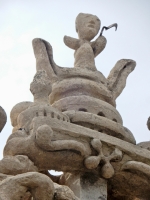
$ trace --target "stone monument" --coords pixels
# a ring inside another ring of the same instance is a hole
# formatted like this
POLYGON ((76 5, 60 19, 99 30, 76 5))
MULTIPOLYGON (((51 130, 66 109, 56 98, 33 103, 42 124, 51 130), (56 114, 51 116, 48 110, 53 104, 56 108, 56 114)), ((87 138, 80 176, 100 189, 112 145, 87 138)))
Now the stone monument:
POLYGON ((106 38, 102 35, 103 31, 113 27, 117 28, 117 24, 113 24, 107 27, 103 27, 101 32, 96 40, 91 41, 99 32, 101 22, 97 16, 89 14, 80 13, 76 19, 76 29, 79 39, 74 38, 67 36, 64 37, 64 42, 67 46, 75 51, 74 55, 75 59, 74 68, 63 68, 58 66, 54 61, 52 47, 47 41, 37 38, 33 40, 33 48, 36 60, 36 73, 30 86, 30 90, 34 98, 33 102, 26 101, 19 103, 12 108, 10 116, 13 129, 4 149, 4 157, 0 162, 0 200, 90 200, 129 200, 150 199, 150 155, 149 148, 141 144, 137 145, 133 135, 130 130, 123 126, 123 121, 119 113, 116 108, 116 99, 124 89, 128 75, 133 71, 136 65, 135 61, 128 59, 122 59, 117 62, 110 72, 108 79, 96 69, 94 58, 103 51, 106 45, 106 38), (55 176, 50 174, 49 170, 55 170, 64 172, 61 176, 55 176))

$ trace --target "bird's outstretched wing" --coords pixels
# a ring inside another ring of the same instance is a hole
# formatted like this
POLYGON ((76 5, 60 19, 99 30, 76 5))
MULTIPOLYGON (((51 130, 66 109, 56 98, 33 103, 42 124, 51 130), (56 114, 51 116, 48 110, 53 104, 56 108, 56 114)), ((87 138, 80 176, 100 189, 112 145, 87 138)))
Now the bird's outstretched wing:
POLYGON ((80 39, 73 38, 68 36, 64 36, 64 41, 65 45, 72 49, 77 50, 79 47, 80 45, 79 42, 80 44, 79 40, 80 39))

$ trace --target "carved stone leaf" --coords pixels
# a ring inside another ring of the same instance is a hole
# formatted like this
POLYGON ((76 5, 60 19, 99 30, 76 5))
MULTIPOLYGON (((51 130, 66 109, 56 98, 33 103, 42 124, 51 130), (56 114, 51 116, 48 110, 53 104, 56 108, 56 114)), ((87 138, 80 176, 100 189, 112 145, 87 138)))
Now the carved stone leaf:
POLYGON ((125 87, 126 83, 126 80, 128 76, 134 69, 136 65, 136 62, 132 60, 128 59, 122 59, 120 60, 119 60, 110 72, 110 73, 107 79, 108 81, 108 89, 113 92, 112 93, 114 100, 119 96, 125 87))

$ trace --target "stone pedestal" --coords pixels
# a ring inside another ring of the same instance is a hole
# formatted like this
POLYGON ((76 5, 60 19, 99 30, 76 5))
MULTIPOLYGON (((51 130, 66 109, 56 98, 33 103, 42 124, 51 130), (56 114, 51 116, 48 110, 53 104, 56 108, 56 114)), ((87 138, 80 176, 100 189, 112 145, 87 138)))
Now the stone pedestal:
POLYGON ((91 173, 85 173, 85 174, 81 176, 80 181, 80 199, 83 200, 107 200, 107 181, 105 179, 99 178, 95 175, 91 173))

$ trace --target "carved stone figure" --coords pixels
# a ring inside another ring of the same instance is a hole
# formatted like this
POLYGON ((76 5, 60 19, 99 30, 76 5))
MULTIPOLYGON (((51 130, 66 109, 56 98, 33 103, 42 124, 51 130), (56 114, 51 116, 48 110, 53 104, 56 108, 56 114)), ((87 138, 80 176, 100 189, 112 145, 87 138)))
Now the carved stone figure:
POLYGON ((65 36, 64 39, 64 43, 70 48, 74 49, 75 51, 75 60, 74 67, 86 68, 90 70, 94 71, 96 70, 94 58, 95 57, 104 49, 106 44, 106 40, 105 37, 101 36, 98 37, 95 41, 91 42, 90 42, 97 34, 100 28, 100 21, 98 17, 90 14, 87 14, 81 13, 77 16, 76 21, 76 30, 78 34, 79 38, 80 39, 76 39, 71 37, 65 36))
POLYGON ((80 13, 76 19, 76 30, 80 39, 65 36, 64 41, 67 46, 75 50, 75 60, 73 68, 63 68, 58 66, 53 59, 53 53, 51 45, 45 40, 39 38, 33 39, 33 48, 36 60, 36 73, 30 86, 30 90, 34 98, 33 102, 26 101, 19 103, 12 108, 10 116, 13 130, 7 141, 4 151, 4 157, 0 162, 0 200, 18 199, 29 200, 33 199, 58 200, 86 200, 90 199, 95 200, 99 199, 108 200, 150 199, 150 156, 148 148, 141 148, 141 145, 137 145, 133 135, 130 130, 125 127, 121 116, 116 108, 116 99, 122 92, 125 87, 127 77, 135 68, 136 62, 130 59, 122 59, 118 61, 111 71, 107 78, 100 72, 96 68, 94 59, 105 48, 106 40, 102 34, 103 30, 113 27, 117 28, 117 24, 113 24, 107 27, 103 27, 99 36, 95 41, 91 41, 99 32, 101 22, 96 15, 80 13), (64 172, 61 176, 57 177, 51 175, 48 171, 51 169, 64 172))

